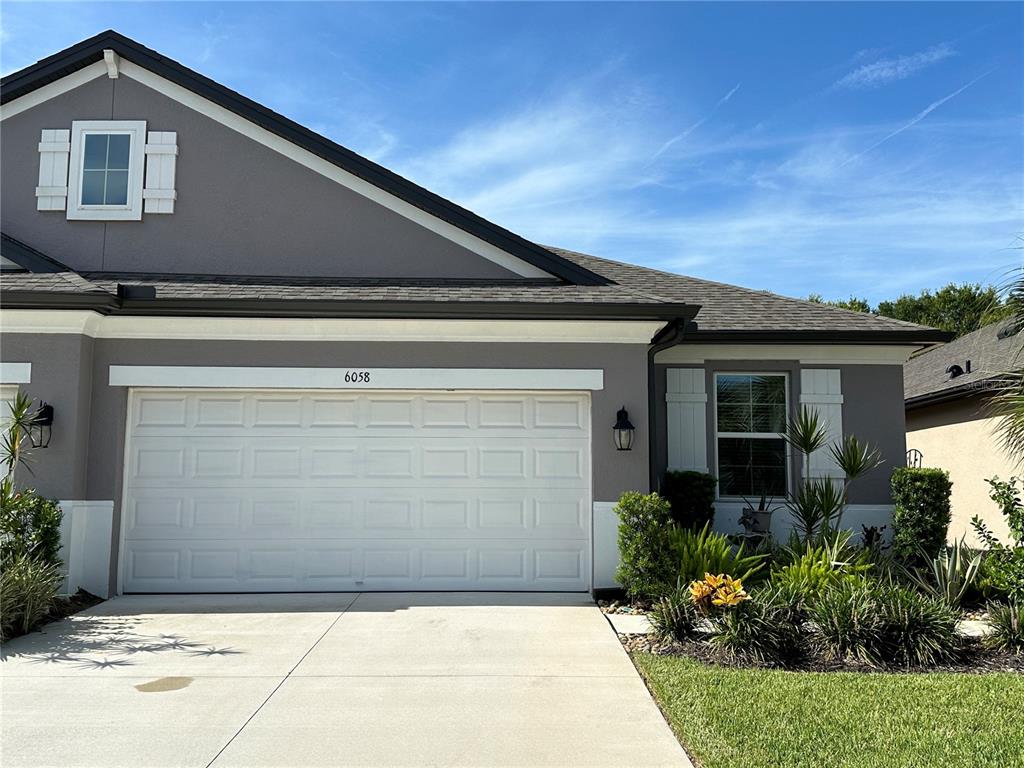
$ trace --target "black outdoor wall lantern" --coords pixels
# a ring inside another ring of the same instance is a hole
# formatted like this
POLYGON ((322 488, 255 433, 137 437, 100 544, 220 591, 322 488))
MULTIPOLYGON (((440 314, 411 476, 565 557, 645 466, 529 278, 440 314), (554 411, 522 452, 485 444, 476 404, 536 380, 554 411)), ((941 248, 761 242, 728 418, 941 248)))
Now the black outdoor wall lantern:
POLYGON ((630 451, 634 442, 635 429, 634 425, 630 422, 628 413, 624 405, 617 413, 616 422, 613 428, 613 433, 616 449, 620 451, 630 451))
POLYGON ((30 424, 28 432, 29 439, 33 448, 44 448, 48 447, 50 441, 54 416, 54 407, 42 401, 30 424))

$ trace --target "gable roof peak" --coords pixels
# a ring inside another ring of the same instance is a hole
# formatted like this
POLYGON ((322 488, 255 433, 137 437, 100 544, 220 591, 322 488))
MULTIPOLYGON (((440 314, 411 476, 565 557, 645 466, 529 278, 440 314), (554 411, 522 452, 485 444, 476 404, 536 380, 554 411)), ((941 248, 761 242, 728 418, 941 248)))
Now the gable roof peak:
POLYGON ((0 79, 0 104, 6 104, 104 59, 104 50, 110 49, 123 59, 147 70, 231 112, 410 205, 539 270, 573 285, 607 285, 607 279, 468 210, 432 192, 337 143, 112 29, 111 28, 0 79))

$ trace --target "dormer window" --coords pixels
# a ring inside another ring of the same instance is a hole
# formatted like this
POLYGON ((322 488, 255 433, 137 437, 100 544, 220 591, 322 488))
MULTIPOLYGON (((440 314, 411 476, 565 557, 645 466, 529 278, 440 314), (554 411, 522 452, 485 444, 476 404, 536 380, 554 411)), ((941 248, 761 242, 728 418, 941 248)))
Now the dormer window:
POLYGON ((146 121, 76 121, 72 123, 69 166, 67 218, 75 220, 141 220, 143 211, 143 179, 145 159, 146 121))

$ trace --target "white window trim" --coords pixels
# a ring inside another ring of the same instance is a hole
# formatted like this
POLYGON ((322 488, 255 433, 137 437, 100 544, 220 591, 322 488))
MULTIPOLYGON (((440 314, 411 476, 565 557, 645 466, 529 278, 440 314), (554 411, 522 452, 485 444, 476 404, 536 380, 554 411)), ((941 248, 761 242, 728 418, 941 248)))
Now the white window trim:
POLYGON ((91 220, 102 221, 125 220, 141 220, 143 209, 143 182, 145 163, 146 121, 91 120, 93 121, 72 121, 68 187, 67 220, 91 220), (91 133, 114 134, 129 134, 131 141, 129 161, 128 196, 127 206, 85 206, 81 204, 81 194, 84 158, 84 136, 91 133))
MULTIPOLYGON (((790 377, 787 371, 740 371, 725 370, 714 372, 713 379, 714 394, 712 408, 714 464, 716 478, 720 477, 718 438, 785 439, 784 433, 757 432, 718 432, 718 380, 720 376, 779 376, 784 379, 785 393, 785 417, 788 423, 790 411, 790 377)), ((792 458, 790 445, 785 443, 785 481, 784 492, 788 493, 791 488, 792 478, 792 458)), ((745 501, 743 496, 721 494, 720 485, 716 482, 716 498, 723 501, 745 501)))

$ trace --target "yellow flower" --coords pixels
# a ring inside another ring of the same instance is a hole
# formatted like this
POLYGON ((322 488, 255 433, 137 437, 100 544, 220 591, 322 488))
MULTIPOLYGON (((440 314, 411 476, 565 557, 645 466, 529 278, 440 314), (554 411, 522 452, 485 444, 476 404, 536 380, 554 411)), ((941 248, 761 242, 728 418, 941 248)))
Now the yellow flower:
POLYGON ((704 600, 710 595, 712 594, 713 590, 705 581, 694 580, 689 587, 691 599, 694 603, 698 603, 704 600))
POLYGON ((709 573, 705 573, 704 581, 713 589, 716 589, 722 585, 727 577, 720 574, 716 576, 709 573))

